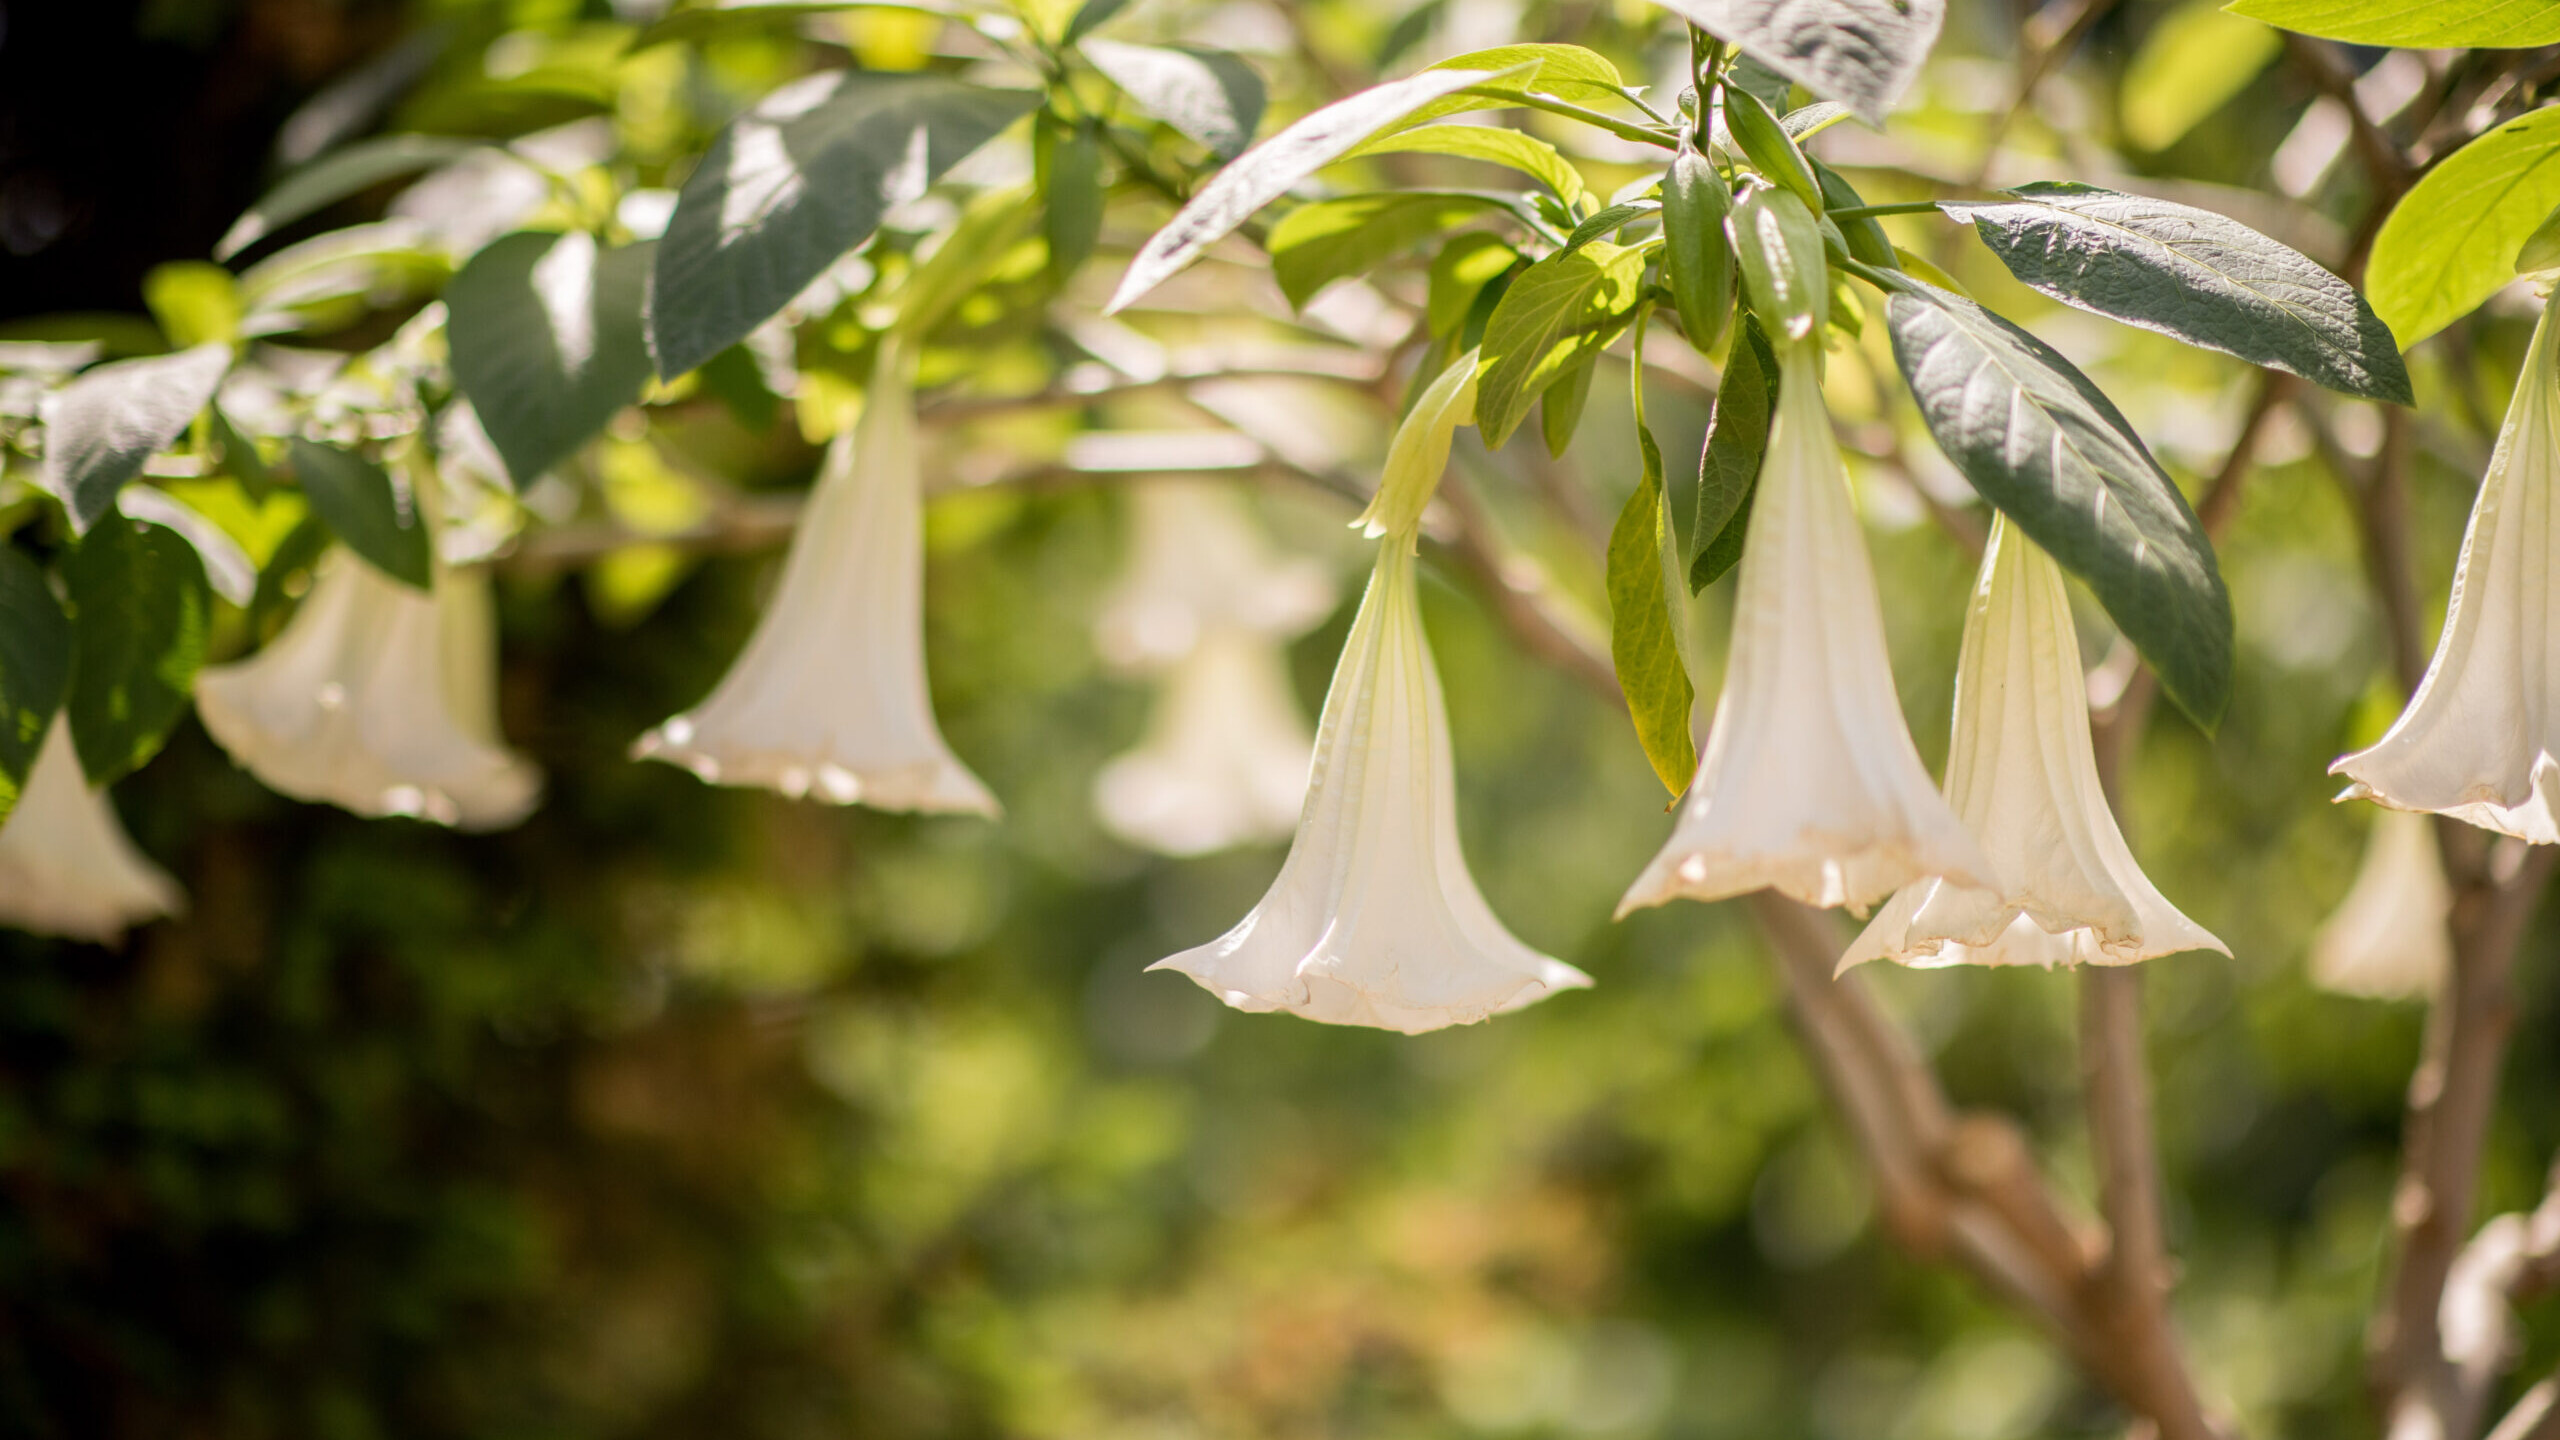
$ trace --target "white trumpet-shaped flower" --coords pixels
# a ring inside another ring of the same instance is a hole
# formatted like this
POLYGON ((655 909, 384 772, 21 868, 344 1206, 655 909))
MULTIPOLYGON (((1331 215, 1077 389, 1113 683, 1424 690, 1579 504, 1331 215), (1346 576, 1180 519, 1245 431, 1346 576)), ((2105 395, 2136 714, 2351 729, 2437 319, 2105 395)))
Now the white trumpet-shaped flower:
POLYGON ((2003 519, 1994 524, 1970 606, 1961 646, 1945 796, 1982 846, 2005 888, 1979 888, 1948 878, 1926 877, 1898 891, 1845 953, 1842 968, 1881 956, 1915 966, 2125 964, 2189 949, 2227 950, 2216 938, 2175 909, 2147 879, 2125 843, 2100 786, 2089 728, 2084 674, 2062 573, 2056 563, 2003 519))
POLYGON ((1703 754, 1671 838, 1623 897, 1619 913, 1681 897, 1711 901, 1769 887, 1808 904, 1860 911, 1909 881, 1936 874, 1979 886, 1996 883, 1989 862, 1939 794, 1915 749, 1894 688, 1875 584, 1821 389, 1815 347, 1798 345, 1783 358, 1779 396, 1739 568, 1728 669, 1703 754))
POLYGON ((2312 937, 2309 975, 2317 987, 2338 993, 2382 999, 2418 998, 2435 992, 2450 964, 2452 948, 2448 925, 2454 897, 2443 869, 2432 820, 2418 812, 2378 810, 2362 861, 2345 897, 2312 937))
POLYGON ((1127 574, 1102 605, 1096 624, 1097 645, 1110 663, 1128 670, 1159 670, 1183 658, 1215 628, 1283 638, 1303 633, 1333 609, 1335 589, 1323 563, 1311 557, 1274 556, 1241 498, 1230 486, 1179 477, 1135 486, 1131 495, 1131 554, 1127 574))
POLYGON ((2560 843, 2560 670, 2560 343, 2553 336, 2558 294, 2547 300, 2469 523, 2454 578, 2447 619, 2429 670, 2404 712, 2378 743, 2331 765, 2352 782, 2340 798, 2367 798, 2396 809, 2438 813, 2534 843, 2560 843))
POLYGON ((1137 747, 1110 761, 1097 776, 1094 800, 1108 829, 1133 843, 1171 855, 1192 855, 1290 835, 1302 809, 1308 785, 1311 738, 1290 689, 1284 654, 1271 639, 1225 625, 1207 632, 1165 675, 1147 735, 1137 747))
POLYGON ((1283 869, 1259 905, 1224 936, 1153 966, 1180 970, 1236 1008, 1417 1033, 1523 1007, 1559 989, 1589 985, 1588 976, 1523 944, 1494 916, 1467 869, 1458 840, 1451 750, 1444 701, 1419 614, 1413 528, 1447 454, 1450 429, 1471 415, 1475 357, 1470 353, 1432 385, 1398 434, 1378 502, 1363 518, 1384 540, 1322 711, 1307 802, 1283 869))
POLYGON ((198 710, 209 733, 241 765, 273 789, 299 799, 332 803, 359 814, 411 816, 475 831, 502 828, 522 820, 540 797, 540 769, 503 744, 495 705, 495 623, 483 574, 436 565, 432 594, 401 584, 341 547, 322 559, 308 598, 274 641, 251 657, 201 671, 194 685, 198 710))
POLYGON ((65 719, 53 721, 17 804, 0 830, 0 926, 106 944, 119 939, 128 927, 183 909, 183 896, 176 882, 135 848, 104 794, 88 787, 65 719))
POLYGON ((707 782, 768 787, 789 796, 896 810, 998 813, 995 799, 947 747, 931 711, 923 643, 922 476, 909 364, 896 345, 883 342, 860 422, 832 442, 786 558, 779 586, 743 652, 707 699, 639 738, 633 755, 682 765, 707 782))

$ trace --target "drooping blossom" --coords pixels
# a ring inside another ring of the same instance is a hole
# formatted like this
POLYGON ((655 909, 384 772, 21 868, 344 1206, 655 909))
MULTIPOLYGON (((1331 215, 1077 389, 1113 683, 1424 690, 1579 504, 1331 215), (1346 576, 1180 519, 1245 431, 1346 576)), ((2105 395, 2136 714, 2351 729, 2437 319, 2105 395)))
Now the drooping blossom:
POLYGON ((64 718, 57 717, 49 728, 15 809, 0 827, 0 925, 105 944, 117 941, 129 927, 182 910, 185 900, 176 882, 134 846, 104 794, 88 787, 64 718))
POLYGON ((1995 522, 1969 609, 1960 654, 1945 796, 1982 846, 2005 887, 1988 889, 1941 877, 1921 878, 1898 891, 1846 951, 1842 968, 1880 957, 1915 966, 2125 964, 2190 949, 2228 950, 2163 898, 2134 860, 2102 791, 2090 737, 2084 672, 2061 570, 2003 518, 1995 522))
POLYGON ((241 765, 273 789, 299 799, 332 803, 366 816, 409 816, 472 830, 498 829, 518 823, 539 800, 540 769, 506 746, 497 726, 495 624, 484 574, 436 564, 432 594, 401 584, 342 547, 321 559, 309 594, 276 639, 250 657, 200 672, 195 687, 198 711, 210 735, 241 765))
POLYGON ((2451 963, 2452 946, 2448 925, 2453 899, 2434 833, 2435 821, 2420 813, 2378 809, 2361 863, 2345 897, 2312 937, 2309 974, 2317 987, 2339 993, 2381 999, 2415 999, 2435 992, 2451 963))
POLYGON ((2377 744, 2331 765, 2352 782, 2339 798, 2367 798, 2396 809, 2437 813, 2537 844, 2560 843, 2560 666, 2560 343, 2553 336, 2558 294, 2547 300, 2471 516, 2454 577, 2445 628, 2424 679, 2401 716, 2377 744))
POLYGON ((707 782, 770 788, 788 796, 896 810, 998 813, 995 799, 947 747, 932 713, 924 660, 922 479, 910 369, 901 347, 883 340, 859 424, 833 439, 788 552, 779 585, 741 655, 705 701, 641 736, 632 753, 683 766, 707 782))
POLYGON ((1475 358, 1471 353, 1433 383, 1397 435, 1380 495, 1360 521, 1382 539, 1380 552, 1325 702, 1306 805, 1282 871, 1258 906, 1222 938, 1157 963, 1183 972, 1236 1008, 1417 1033, 1520 1008, 1562 988, 1588 985, 1588 976, 1521 943, 1494 916, 1466 867, 1457 836, 1454 778, 1445 704, 1419 614, 1414 537, 1423 505, 1446 460, 1451 429, 1471 416, 1475 358))
POLYGON ((1711 901, 1769 887, 1810 905, 1864 908, 1914 879, 1937 874, 1977 885, 1994 884, 1994 870, 1932 783, 1915 749, 1894 688, 1875 583, 1819 383, 1818 349, 1802 343, 1784 353, 1773 424, 1739 566, 1729 663, 1707 742, 1671 838, 1627 892, 1618 913, 1680 897, 1711 901))
POLYGON ((1141 673, 1160 670, 1187 656, 1209 631, 1222 628, 1282 639, 1300 634, 1331 612, 1336 591, 1324 565, 1312 557, 1275 555, 1241 498, 1229 486, 1198 479, 1172 478, 1134 486, 1129 499, 1132 522, 1130 563, 1124 577, 1105 599, 1096 620, 1096 641, 1105 659, 1121 669, 1141 673))

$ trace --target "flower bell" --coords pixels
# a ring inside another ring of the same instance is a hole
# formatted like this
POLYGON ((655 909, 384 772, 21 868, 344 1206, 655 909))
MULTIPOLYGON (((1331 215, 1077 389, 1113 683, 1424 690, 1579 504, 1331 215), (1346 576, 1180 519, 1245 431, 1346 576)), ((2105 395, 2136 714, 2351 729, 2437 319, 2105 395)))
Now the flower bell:
POLYGON ((1104 658, 1126 671, 1160 671, 1190 654, 1210 631, 1221 628, 1273 638, 1295 637, 1323 619, 1333 609, 1335 590, 1323 564, 1312 557, 1275 557, 1241 498, 1231 487, 1203 480, 1172 478, 1135 485, 1131 493, 1131 560, 1125 577, 1100 607, 1095 636, 1104 658))
POLYGON ((1528 948, 1496 919, 1467 870, 1457 837, 1453 771, 1445 705, 1419 614, 1414 541, 1422 508, 1445 465, 1453 426, 1472 415, 1475 357, 1471 352, 1433 383, 1396 435, 1379 497, 1357 522, 1384 541, 1324 705, 1306 807, 1281 872, 1260 904, 1225 936, 1150 967, 1180 970, 1239 1010, 1283 1010, 1320 1021, 1367 1025, 1413 1033, 1479 1020, 1591 982, 1582 972, 1528 948))
POLYGON ((1680 897, 1711 901, 1770 887, 1807 904, 1859 911, 1916 878, 1940 874, 1975 886, 1993 883, 1990 863, 1936 790, 1912 743, 1891 675, 1876 588, 1819 383, 1817 347, 1801 343, 1785 351, 1772 429, 1740 560, 1728 672, 1701 760, 1671 838, 1622 899, 1618 914, 1680 897))
POLYGON ((209 733, 234 759, 271 788, 301 800, 329 802, 366 816, 410 816, 470 830, 500 829, 521 821, 539 799, 542 773, 529 760, 504 746, 495 705, 495 625, 484 575, 435 565, 432 594, 403 585, 340 546, 320 561, 310 593, 276 640, 246 659, 200 671, 195 688, 198 711, 209 733))
POLYGON ((632 754, 678 764, 710 783, 769 787, 787 796, 896 810, 998 813, 997 802, 945 744, 931 710, 923 646, 922 478, 908 360, 899 345, 882 341, 862 416, 853 431, 835 437, 787 554, 779 586, 743 652, 706 700, 639 738, 632 754))
POLYGON ((2344 899, 2315 933, 2310 946, 2310 978, 2321 990, 2379 999, 2411 999, 2434 993, 2451 963, 2452 948, 2448 925, 2454 897, 2443 869, 2432 820, 2420 813, 2384 809, 2377 811, 2363 859, 2344 899))
POLYGON ((2063 576, 2057 564, 2002 518, 1994 524, 1967 617, 1960 655, 1945 796, 1982 846, 2006 888, 1992 889, 1937 876, 1919 880, 1898 891, 1847 950, 1841 968, 1882 957, 1913 966, 2125 964, 2189 949, 2228 950, 2164 899, 2144 875, 2123 839, 2100 786, 2089 729, 2085 681, 2063 576))
POLYGON ((2440 643, 2422 682, 2404 712, 2378 743, 2330 766, 2352 782, 2339 798, 2369 798, 2391 808, 2440 814, 2538 844, 2560 843, 2560 662, 2560 506, 2560 343, 2553 336, 2559 293, 2547 299, 2466 532, 2440 643))
POLYGON ((129 927, 183 909, 184 898, 176 882, 135 848, 103 793, 88 787, 64 717, 52 723, 16 806, 0 829, 0 925, 105 944, 116 942, 129 927))

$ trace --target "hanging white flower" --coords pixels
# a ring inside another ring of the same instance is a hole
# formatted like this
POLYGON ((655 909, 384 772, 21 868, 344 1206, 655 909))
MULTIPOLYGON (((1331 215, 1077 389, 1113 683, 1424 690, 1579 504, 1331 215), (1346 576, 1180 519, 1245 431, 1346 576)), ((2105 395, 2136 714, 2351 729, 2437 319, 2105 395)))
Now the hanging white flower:
POLYGON ((504 829, 529 814, 541 793, 540 769, 503 744, 495 704, 495 623, 483 573, 436 564, 431 595, 394 580, 339 546, 319 564, 310 593, 275 641, 243 660, 202 670, 194 684, 198 711, 210 735, 241 765, 273 789, 299 799, 332 803, 365 816, 410 816, 471 830, 504 829))
POLYGON ((0 925, 105 944, 117 941, 130 926, 182 910, 185 898, 176 882, 134 846, 104 794, 88 787, 64 718, 52 722, 16 807, 0 830, 0 925))
POLYGON ((1484 1018, 1590 982, 1582 972, 1528 948, 1493 915, 1466 867, 1457 836, 1453 770, 1445 705, 1419 614, 1413 542, 1422 506, 1446 462, 1451 429, 1472 414, 1475 357, 1471 352, 1433 383, 1397 434, 1379 496, 1360 520, 1384 541, 1324 706, 1307 804, 1280 874, 1259 905, 1222 938, 1152 966, 1181 971, 1237 1008, 1416 1033, 1484 1018))
POLYGON ((994 798, 948 748, 932 715, 923 648, 922 478, 908 360, 899 346, 883 340, 860 422, 832 442, 785 561, 779 586, 743 652, 706 701, 640 737, 632 753, 684 766, 709 783, 768 787, 789 796, 896 810, 998 813, 994 798))
POLYGON ((2453 899, 2430 818, 2421 813, 2384 809, 2377 811, 2361 864, 2344 898, 2311 939, 2309 971, 2314 985, 2338 993, 2382 999, 2411 999, 2433 994, 2450 966, 2452 949, 2448 925, 2453 899))
POLYGON ((1174 478, 1135 485, 1129 498, 1132 523, 1130 562, 1125 576, 1102 605, 1095 625, 1098 647, 1110 663, 1128 670, 1158 670, 1180 660, 1214 628, 1284 638, 1303 633, 1333 609, 1335 590, 1325 566, 1313 557, 1275 556, 1241 498, 1230 485, 1188 478, 1174 478))
POLYGON ((2095 765, 2077 636, 2060 567, 2003 519, 1995 521, 1969 609, 1960 654, 1945 796, 1981 844, 2006 889, 1993 890, 1936 877, 1920 879, 1897 892, 1845 953, 1842 968, 1880 957, 1915 966, 2125 964, 2190 949, 2228 950, 2163 898, 2135 861, 2107 804, 2095 765))
POLYGON ((1984 885, 1995 872, 1935 788, 1913 745, 1894 689, 1875 584, 1819 383, 1818 348, 1798 344, 1782 358, 1779 395, 1739 568, 1729 663, 1704 752, 1671 838, 1623 897, 1619 913, 1681 897, 1711 901, 1770 887, 1807 904, 1859 911, 1913 879, 1936 874, 1984 885))
POLYGON ((1097 776, 1094 801, 1109 830, 1134 844, 1172 855, 1193 855, 1290 835, 1304 805, 1312 740, 1290 691, 1285 656, 1275 641, 1223 625, 1203 635, 1165 675, 1147 734, 1137 747, 1110 761, 1097 776))
POLYGON ((2438 650, 2408 707, 2378 743, 2331 765, 2352 782, 2339 798, 2367 798, 2393 808, 2437 813, 2538 844, 2560 843, 2560 644, 2560 605, 2553 588, 2560 583, 2560 349, 2553 336, 2556 296, 2547 300, 2466 532, 2438 650))

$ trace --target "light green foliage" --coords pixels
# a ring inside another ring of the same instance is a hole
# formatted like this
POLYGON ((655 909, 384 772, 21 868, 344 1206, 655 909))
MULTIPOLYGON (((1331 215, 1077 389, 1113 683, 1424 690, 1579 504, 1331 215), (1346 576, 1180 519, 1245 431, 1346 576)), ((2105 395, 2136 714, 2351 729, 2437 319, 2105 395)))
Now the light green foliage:
POLYGON ((1442 234, 1487 212, 1494 204, 1484 197, 1460 193, 1389 192, 1317 202, 1294 209, 1273 228, 1269 240, 1275 277, 1292 304, 1302 306, 1332 281, 1360 274, 1435 235, 1442 234))
POLYGON ((2423 47, 2531 47, 2560 42, 2560 4, 2550 0, 2235 0, 2227 9, 2236 14, 2312 35, 2364 45, 2423 47))
POLYGON ((1518 131, 1495 126, 1459 124, 1434 124, 1393 131, 1365 143, 1347 154, 1346 159, 1389 153, 1422 153, 1452 156, 1508 167, 1538 180, 1569 206, 1582 200, 1585 186, 1580 174, 1552 145, 1518 131))
POLYGON ((2160 151, 2174 144, 2240 93, 2275 59, 2283 44, 2278 30, 2220 7, 2218 0, 2192 0, 2160 21, 2137 49, 2126 72, 2119 97, 2124 138, 2143 151, 2160 151))
POLYGON ((1613 527, 1607 554, 1607 585, 1612 616, 1611 649, 1615 670, 1644 752, 1659 779, 1675 798, 1686 789, 1697 762, 1689 724, 1693 692, 1678 645, 1673 617, 1680 600, 1666 585, 1666 548, 1670 543, 1665 508, 1662 455, 1639 414, 1636 435, 1642 459, 1641 479, 1613 527))
POLYGON ((1483 341, 1483 371, 1476 405, 1477 425, 1488 446, 1500 447, 1544 390, 1613 337, 1635 305, 1646 258, 1643 249, 1596 241, 1532 265, 1513 282, 1488 321, 1483 341))
POLYGON ((2512 281, 2520 246, 2560 202, 2560 110, 2542 109, 2516 118, 2475 139, 2428 172, 2398 201, 2376 238, 2367 270, 2367 296, 2404 348, 2411 349, 2512 281))

